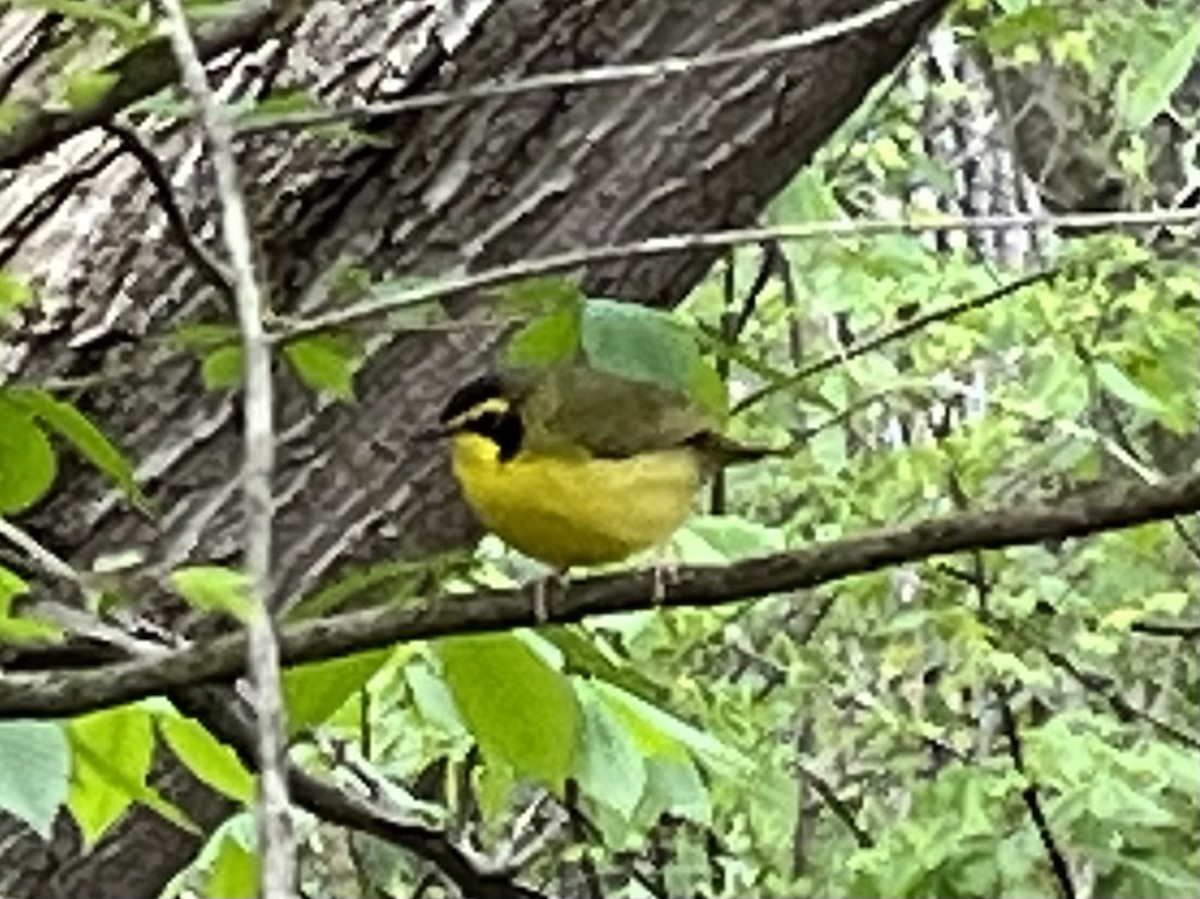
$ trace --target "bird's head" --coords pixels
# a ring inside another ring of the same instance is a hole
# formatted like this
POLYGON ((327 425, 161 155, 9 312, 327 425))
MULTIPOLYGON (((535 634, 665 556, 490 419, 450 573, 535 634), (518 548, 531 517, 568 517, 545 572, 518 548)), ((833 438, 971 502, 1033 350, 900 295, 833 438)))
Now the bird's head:
POLYGON ((449 437, 457 441, 476 442, 480 439, 490 442, 498 459, 503 462, 514 457, 520 448, 524 433, 524 426, 512 391, 502 378, 492 374, 479 377, 461 386, 450 398, 439 415, 439 426, 418 436, 424 438, 449 437))

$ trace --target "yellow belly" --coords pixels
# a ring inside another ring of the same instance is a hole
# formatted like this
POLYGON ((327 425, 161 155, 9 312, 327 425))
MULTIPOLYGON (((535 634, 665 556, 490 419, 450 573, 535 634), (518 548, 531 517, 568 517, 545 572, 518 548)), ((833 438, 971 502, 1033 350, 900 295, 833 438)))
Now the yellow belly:
POLYGON ((688 515, 701 478, 697 456, 689 449, 663 450, 619 460, 523 452, 511 460, 500 462, 490 441, 468 434, 454 438, 453 468, 468 501, 485 526, 518 551, 558 568, 612 563, 665 542, 688 515))

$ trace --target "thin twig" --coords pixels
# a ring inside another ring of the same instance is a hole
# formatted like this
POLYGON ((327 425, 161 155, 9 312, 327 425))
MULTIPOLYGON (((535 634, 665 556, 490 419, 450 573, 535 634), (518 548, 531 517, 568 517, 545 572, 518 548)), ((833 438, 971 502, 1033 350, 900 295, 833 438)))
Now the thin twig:
POLYGON ((169 178, 156 155, 142 140, 134 129, 115 122, 110 122, 104 125, 104 130, 116 137, 127 152, 134 157, 152 186, 172 232, 185 254, 205 279, 228 299, 235 301, 232 276, 225 266, 206 249, 190 228, 183 213, 176 200, 169 178))
POLYGON ((1007 737, 1010 757, 1017 772, 1027 779, 1027 783, 1020 793, 1032 819, 1051 865, 1060 895, 1065 899, 1075 899, 1076 893, 1069 865, 1053 834, 1041 803, 1037 784, 1027 775, 1020 736, 1007 691, 1002 687, 997 687, 1002 726, 1007 737))
POLYGON ((846 827, 854 837, 860 848, 867 849, 874 847, 874 840, 870 834, 858 824, 851 809, 837 794, 836 790, 826 781, 803 765, 797 764, 797 770, 825 805, 846 827))
POLYGON ((914 317, 867 340, 826 356, 790 375, 781 382, 768 384, 742 398, 731 410, 731 414, 737 414, 779 391, 803 382, 819 374, 926 328, 933 324, 944 322, 970 311, 978 310, 1026 288, 1050 279, 1056 274, 1057 270, 1043 270, 1015 280, 981 295, 934 309, 914 317))
POLYGON ((73 567, 20 528, 4 518, 0 516, 0 536, 18 548, 44 573, 61 580, 83 587, 83 578, 73 567))
POLYGON ((799 32, 754 42, 745 45, 688 56, 672 56, 641 63, 619 64, 540 74, 508 81, 493 81, 449 91, 423 93, 391 102, 361 105, 352 107, 282 113, 265 121, 249 122, 238 129, 240 133, 247 134, 284 129, 296 129, 341 122, 362 122, 371 119, 540 91, 608 86, 638 81, 659 81, 700 71, 793 52, 820 44, 860 30, 889 18, 925 0, 885 0, 877 5, 852 15, 799 32))
POLYGON ((1200 638, 1200 622, 1168 622, 1147 620, 1131 623, 1131 630, 1148 636, 1181 638, 1195 640, 1200 638))
POLYGON ((600 262, 670 255, 695 250, 714 250, 772 240, 806 240, 855 236, 864 237, 888 234, 917 234, 948 231, 997 230, 1018 227, 1070 227, 1081 231, 1164 225, 1186 226, 1200 224, 1200 210, 1160 209, 1136 212, 1053 214, 1015 214, 971 217, 930 214, 901 219, 840 220, 652 237, 626 243, 579 249, 505 265, 398 292, 385 299, 368 300, 288 324, 269 336, 276 341, 373 320, 398 310, 415 307, 539 275, 561 272, 600 262))
POLYGON ((286 773, 286 733, 279 646, 272 613, 271 584, 271 550, 273 515, 271 484, 274 461, 273 391, 270 348, 263 326, 264 300, 255 274, 250 230, 233 150, 233 135, 226 108, 220 105, 207 79, 180 0, 162 0, 168 32, 184 85, 198 107, 211 154, 221 208, 221 229, 231 268, 241 334, 244 371, 243 425, 244 461, 242 490, 244 502, 245 567, 258 600, 248 622, 248 667, 253 687, 259 769, 259 801, 256 809, 261 859, 260 894, 264 899, 290 899, 296 892, 296 865, 286 773))

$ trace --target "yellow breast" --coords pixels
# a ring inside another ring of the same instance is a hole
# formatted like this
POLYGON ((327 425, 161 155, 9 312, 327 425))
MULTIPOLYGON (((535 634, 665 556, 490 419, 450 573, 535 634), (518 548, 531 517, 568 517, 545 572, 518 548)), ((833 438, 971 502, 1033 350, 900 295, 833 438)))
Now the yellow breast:
POLYGON ((453 439, 453 467, 467 500, 485 526, 522 553, 559 568, 608 564, 665 542, 686 518, 701 480, 700 462, 692 450, 685 448, 654 451, 623 459, 596 459, 584 453, 546 453, 523 449, 513 460, 499 461, 493 441, 465 432, 453 439))

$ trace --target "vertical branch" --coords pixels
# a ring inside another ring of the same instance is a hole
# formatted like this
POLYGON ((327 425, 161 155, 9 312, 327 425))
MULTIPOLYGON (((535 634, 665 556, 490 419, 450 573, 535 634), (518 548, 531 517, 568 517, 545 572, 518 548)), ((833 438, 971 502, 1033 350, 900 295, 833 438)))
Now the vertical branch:
POLYGON ((245 391, 243 495, 245 514, 245 567, 258 599, 248 625, 248 667, 253 687, 260 780, 257 816, 261 870, 260 896, 264 899, 288 899, 295 894, 295 860, 286 777, 286 745, 278 642, 271 610, 271 563, 273 507, 271 484, 274 459, 273 391, 270 348, 263 326, 264 299, 255 276, 250 229, 233 152, 231 124, 210 86, 186 20, 181 0, 161 0, 171 43, 185 87, 196 103, 211 154, 221 208, 221 228, 231 270, 242 341, 245 391))

